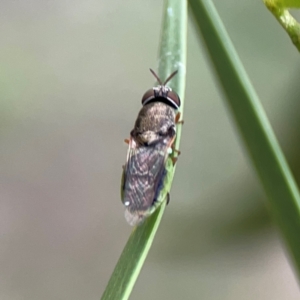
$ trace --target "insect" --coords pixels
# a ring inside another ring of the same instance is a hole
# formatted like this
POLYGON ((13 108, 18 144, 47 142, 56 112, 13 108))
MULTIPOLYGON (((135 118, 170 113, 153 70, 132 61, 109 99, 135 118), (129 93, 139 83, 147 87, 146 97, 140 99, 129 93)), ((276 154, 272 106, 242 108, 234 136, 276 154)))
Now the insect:
POLYGON ((164 190, 164 184, 173 173, 169 171, 177 159, 169 155, 174 151, 181 153, 174 148, 174 143, 176 136, 176 124, 184 122, 179 120, 181 115, 177 111, 181 104, 179 96, 166 85, 169 80, 178 72, 173 72, 163 83, 154 71, 150 69, 151 72, 160 84, 148 90, 144 95, 141 102, 143 106, 140 110, 133 129, 130 133, 130 138, 124 141, 129 144, 127 155, 127 160, 123 170, 121 189, 121 198, 125 208, 125 217, 128 223, 133 226, 142 223, 145 218, 152 214, 159 205, 166 199, 169 201, 169 192, 164 190))

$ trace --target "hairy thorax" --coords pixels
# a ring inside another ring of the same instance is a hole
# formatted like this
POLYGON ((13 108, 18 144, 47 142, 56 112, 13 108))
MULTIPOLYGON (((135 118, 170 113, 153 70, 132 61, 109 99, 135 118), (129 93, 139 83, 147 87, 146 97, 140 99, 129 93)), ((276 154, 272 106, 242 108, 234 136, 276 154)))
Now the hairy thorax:
POLYGON ((154 143, 160 139, 164 136, 168 135, 169 129, 175 130, 175 117, 176 113, 174 109, 170 106, 164 103, 160 102, 154 102, 146 105, 141 109, 136 120, 134 128, 131 133, 132 137, 136 140, 136 142, 142 145, 146 145, 154 143))

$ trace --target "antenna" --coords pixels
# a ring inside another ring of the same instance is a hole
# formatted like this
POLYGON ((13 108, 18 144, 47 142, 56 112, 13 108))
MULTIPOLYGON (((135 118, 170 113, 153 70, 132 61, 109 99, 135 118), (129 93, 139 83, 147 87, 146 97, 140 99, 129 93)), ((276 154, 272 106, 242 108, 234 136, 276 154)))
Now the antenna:
POLYGON ((160 79, 156 73, 150 68, 150 72, 152 73, 159 83, 161 85, 163 85, 160 79))
POLYGON ((170 81, 173 77, 174 76, 178 73, 178 70, 174 71, 165 81, 163 84, 161 80, 158 76, 150 67, 151 74, 152 73, 157 80, 161 86, 165 86, 166 85, 168 81, 170 81))
POLYGON ((168 81, 170 81, 173 77, 174 76, 177 74, 178 70, 175 71, 167 78, 163 84, 164 85, 166 85, 168 81))

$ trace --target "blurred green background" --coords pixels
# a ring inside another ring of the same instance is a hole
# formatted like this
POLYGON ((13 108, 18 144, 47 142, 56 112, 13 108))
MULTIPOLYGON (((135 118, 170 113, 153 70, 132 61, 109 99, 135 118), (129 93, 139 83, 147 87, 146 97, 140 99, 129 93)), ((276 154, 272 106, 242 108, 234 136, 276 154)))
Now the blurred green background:
MULTIPOLYGON (((153 85, 154 79, 147 68, 157 69, 157 55, 163 3, 157 0, 139 1, 76 1, 2 0, 0 4, 0 226, 0 298, 12 300, 69 299, 99 299, 131 231, 124 218, 120 195, 121 166, 125 161, 127 148, 123 141, 129 134, 141 105, 140 101, 144 92, 153 85)), ((277 231, 267 211, 266 199, 211 72, 205 49, 195 38, 192 24, 190 22, 188 40, 187 89, 181 151, 171 195, 171 203, 167 208, 153 246, 130 299, 274 299, 299 299, 298 285, 277 231)), ((287 36, 260 0, 234 1, 230 0, 215 3, 266 111, 298 182, 300 181, 300 125, 299 80, 300 70, 299 55, 287 36)))

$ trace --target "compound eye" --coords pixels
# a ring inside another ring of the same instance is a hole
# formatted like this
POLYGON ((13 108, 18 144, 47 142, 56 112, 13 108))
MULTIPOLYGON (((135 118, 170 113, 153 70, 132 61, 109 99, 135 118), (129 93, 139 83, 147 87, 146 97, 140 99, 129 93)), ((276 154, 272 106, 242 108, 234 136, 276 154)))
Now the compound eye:
POLYGON ((174 106, 178 109, 180 107, 181 103, 179 96, 173 91, 169 91, 167 95, 167 98, 173 105, 174 106))
POLYGON ((142 102, 141 100, 143 106, 147 104, 150 101, 155 98, 155 94, 153 89, 149 89, 143 96, 142 98, 142 102))

